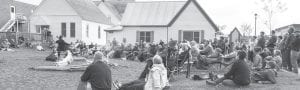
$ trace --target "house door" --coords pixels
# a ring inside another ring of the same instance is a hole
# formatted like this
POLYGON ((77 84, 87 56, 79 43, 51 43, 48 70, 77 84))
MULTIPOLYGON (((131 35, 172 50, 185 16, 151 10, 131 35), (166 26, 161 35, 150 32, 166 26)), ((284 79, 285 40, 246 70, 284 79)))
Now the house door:
POLYGON ((42 40, 48 40, 49 39, 48 35, 49 37, 48 33, 49 35, 50 29, 49 31, 50 27, 49 25, 37 25, 36 28, 37 26, 36 31, 36 33, 40 33, 42 35, 41 39, 42 37, 42 40))

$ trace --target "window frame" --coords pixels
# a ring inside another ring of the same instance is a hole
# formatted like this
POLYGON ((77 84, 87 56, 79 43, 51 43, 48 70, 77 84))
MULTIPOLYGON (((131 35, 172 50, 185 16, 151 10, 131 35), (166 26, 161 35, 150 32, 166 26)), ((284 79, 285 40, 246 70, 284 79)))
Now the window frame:
POLYGON ((148 43, 152 42, 151 39, 153 35, 151 35, 151 32, 153 31, 140 31, 139 34, 139 40, 144 42, 144 40, 147 44, 148 43))
POLYGON ((101 39, 101 26, 99 24, 98 29, 98 39, 101 39))
POLYGON ((70 36, 71 38, 75 38, 76 36, 76 23, 75 22, 71 22, 70 25, 70 36), (74 24, 74 29, 72 29, 72 24, 74 24), (73 34, 72 32, 73 30, 73 34))
POLYGON ((86 37, 89 38, 89 24, 86 24, 86 37))
POLYGON ((201 41, 201 30, 182 30, 182 35, 181 39, 184 40, 186 40, 184 38, 185 34, 183 33, 191 32, 192 34, 192 40, 196 41, 198 43, 202 42, 201 41), (196 37, 195 36, 196 33, 198 33, 198 37, 196 37), (198 40, 195 39, 197 38, 198 40))
POLYGON ((63 37, 67 37, 67 23, 65 22, 61 22, 61 34, 63 37), (64 25, 64 29, 63 27, 64 25))

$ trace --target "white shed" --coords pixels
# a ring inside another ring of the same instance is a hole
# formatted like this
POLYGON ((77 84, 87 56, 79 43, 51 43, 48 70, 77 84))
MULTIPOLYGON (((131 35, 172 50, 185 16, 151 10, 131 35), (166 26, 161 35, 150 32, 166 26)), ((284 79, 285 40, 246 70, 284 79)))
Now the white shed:
POLYGON ((218 31, 218 28, 206 13, 196 0, 190 0, 186 1, 168 1, 136 2, 128 3, 127 7, 124 14, 121 22, 121 26, 109 29, 107 29, 107 40, 111 41, 115 38, 120 43, 125 37, 128 43, 135 43, 140 41, 151 42, 159 42, 160 40, 167 41, 168 39, 179 40, 177 41, 190 40, 188 41, 195 40, 196 42, 200 42, 204 40, 212 40, 215 36, 215 32, 218 31))

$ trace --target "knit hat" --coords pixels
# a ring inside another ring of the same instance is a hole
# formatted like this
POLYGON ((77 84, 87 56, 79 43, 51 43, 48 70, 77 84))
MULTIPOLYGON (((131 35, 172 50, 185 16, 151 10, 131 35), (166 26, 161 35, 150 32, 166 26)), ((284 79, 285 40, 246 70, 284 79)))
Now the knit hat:
POLYGON ((94 58, 95 62, 97 60, 98 61, 102 61, 103 53, 99 51, 98 51, 96 52, 95 53, 94 58))

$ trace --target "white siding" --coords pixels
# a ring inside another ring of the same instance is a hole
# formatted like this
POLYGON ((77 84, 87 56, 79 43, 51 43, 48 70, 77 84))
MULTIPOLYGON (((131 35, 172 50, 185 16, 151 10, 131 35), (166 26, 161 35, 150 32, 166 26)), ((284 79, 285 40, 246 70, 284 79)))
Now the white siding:
POLYGON ((178 38, 178 34, 179 30, 184 30, 182 31, 188 30, 186 31, 191 30, 193 31, 198 30, 204 30, 204 38, 207 40, 212 40, 215 36, 215 31, 213 27, 204 16, 198 9, 195 5, 194 3, 190 3, 187 7, 181 14, 174 23, 169 29, 170 31, 169 35, 175 39, 177 40, 178 38))
POLYGON ((204 38, 208 40, 213 39, 215 36, 215 31, 213 27, 197 8, 194 3, 190 3, 190 4, 182 13, 177 19, 172 26, 168 27, 124 27, 122 31, 115 31, 112 33, 107 32, 108 37, 107 38, 108 41, 112 41, 115 37, 118 42, 122 42, 123 38, 126 38, 128 43, 136 43, 136 32, 139 31, 154 31, 154 42, 158 42, 161 40, 166 41, 171 39, 172 38, 174 40, 178 40, 179 30, 188 31, 199 31, 204 30, 205 36, 204 38), (167 37, 168 35, 168 39, 167 37))
POLYGON ((121 31, 115 31, 112 33, 107 32, 108 37, 107 40, 111 42, 114 39, 112 38, 117 38, 115 39, 119 42, 122 42, 123 38, 126 38, 127 42, 132 44, 138 42, 136 40, 137 34, 136 36, 138 30, 139 31, 153 31, 154 33, 154 42, 159 42, 160 40, 167 41, 167 28, 165 27, 123 27, 125 28, 121 31))
POLYGON ((74 42, 81 39, 81 18, 77 16, 44 16, 40 15, 42 16, 32 16, 30 22, 30 32, 34 33, 38 33, 36 31, 36 25, 49 25, 49 30, 50 30, 54 40, 58 40, 57 39, 56 37, 62 35, 61 32, 61 23, 66 23, 66 37, 64 39, 65 41, 71 43, 69 42, 74 42), (76 25, 75 30, 75 39, 74 37, 70 37, 70 24, 71 22, 75 22, 76 25))
POLYGON ((81 36, 82 34, 82 39, 80 39, 86 43, 86 44, 97 43, 99 45, 105 45, 106 43, 106 34, 104 30, 105 29, 109 27, 108 25, 101 24, 93 22, 87 21, 82 21, 82 31, 81 36), (99 40, 98 35, 98 29, 99 25, 101 28, 101 37, 99 40), (87 30, 87 24, 89 27, 89 37, 87 37, 86 28, 87 30))

